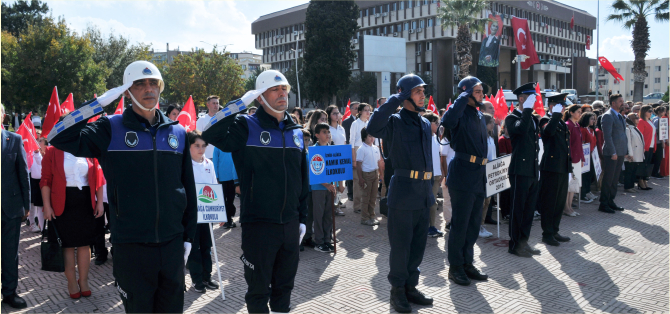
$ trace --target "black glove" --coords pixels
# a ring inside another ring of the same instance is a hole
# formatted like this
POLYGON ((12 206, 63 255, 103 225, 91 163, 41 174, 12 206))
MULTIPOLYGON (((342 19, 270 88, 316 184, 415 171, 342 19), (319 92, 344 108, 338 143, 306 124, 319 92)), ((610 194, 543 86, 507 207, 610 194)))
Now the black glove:
POLYGON ((398 94, 396 94, 397 98, 402 101, 409 99, 411 95, 411 90, 406 90, 404 91, 403 91, 398 94))

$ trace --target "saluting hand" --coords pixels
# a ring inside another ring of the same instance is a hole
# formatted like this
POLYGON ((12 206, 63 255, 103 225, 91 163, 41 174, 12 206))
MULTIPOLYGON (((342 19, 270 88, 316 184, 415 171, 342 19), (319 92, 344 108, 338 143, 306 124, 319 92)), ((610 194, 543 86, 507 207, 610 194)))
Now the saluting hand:
POLYGON ((552 109, 552 113, 561 113, 563 109, 563 106, 560 104, 556 104, 552 109))
POLYGON ((523 104, 523 109, 531 109, 533 108, 536 101, 536 96, 537 95, 533 94, 529 96, 523 104))

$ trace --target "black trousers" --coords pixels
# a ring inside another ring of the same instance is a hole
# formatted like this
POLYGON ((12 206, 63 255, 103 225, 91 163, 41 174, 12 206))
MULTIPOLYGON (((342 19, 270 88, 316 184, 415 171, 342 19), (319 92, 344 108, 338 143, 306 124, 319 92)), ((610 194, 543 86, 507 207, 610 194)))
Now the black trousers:
POLYGON ((391 285, 395 287, 414 287, 418 284, 420 271, 419 266, 423 259, 427 238, 429 223, 429 207, 424 208, 417 210, 405 210, 397 208, 389 207, 388 220, 388 232, 390 244, 390 270, 388 275, 388 279, 391 285))
POLYGON ((563 212, 567 199, 569 177, 570 173, 558 173, 546 171, 541 171, 539 195, 542 199, 538 199, 538 208, 541 215, 541 225, 543 232, 541 236, 551 238, 559 232, 559 227, 563 212))
POLYGON ((510 238, 509 247, 512 250, 516 250, 526 245, 531 231, 532 222, 539 190, 539 182, 536 178, 516 175, 510 175, 511 191, 511 214, 509 222, 509 234, 510 238))
POLYGON ((299 261, 299 240, 300 233, 298 219, 285 224, 279 224, 260 222, 242 223, 242 246, 243 254, 240 258, 244 265, 244 275, 248 288, 245 299, 249 313, 268 313, 268 298, 270 303, 270 309, 274 312, 289 312, 290 300, 299 261))
POLYGON ((184 299, 184 240, 179 236, 169 241, 156 244, 126 243, 114 243, 113 268, 113 274, 125 309, 127 313, 183 313, 184 299))
POLYGON ((7 297, 16 293, 18 282, 18 249, 19 245, 20 229, 22 217, 14 218, 7 218, 3 211, 1 218, 1 235, 2 239, 1 254, 1 292, 3 297, 7 297))
POLYGON ((630 189, 635 188, 635 184, 637 181, 637 170, 640 163, 638 162, 624 162, 625 167, 624 174, 624 189, 630 189))
POLYGON ((233 179, 228 181, 219 181, 222 186, 224 197, 225 208, 226 210, 227 221, 231 223, 233 222, 233 218, 236 213, 236 208, 234 204, 235 196, 235 184, 233 179))
POLYGON ((600 206, 608 206, 613 204, 617 193, 617 187, 618 179, 622 170, 622 166, 624 161, 624 156, 617 156, 617 160, 612 160, 610 156, 604 156, 602 159, 602 173, 603 178, 602 182, 600 200, 600 206))
POLYGON ((485 194, 479 194, 457 190, 455 190, 449 187, 449 192, 451 201, 452 211, 451 228, 449 233, 448 246, 448 259, 450 266, 460 266, 473 263, 474 255, 474 245, 478 237, 481 224, 482 209, 485 198, 485 194))
POLYGON ((106 259, 108 254, 106 247, 105 238, 105 216, 109 217, 109 203, 103 203, 105 214, 100 217, 95 219, 95 238, 93 248, 96 255, 96 259, 106 259))
POLYGON ((653 156, 651 162, 653 166, 652 169, 651 175, 657 177, 661 176, 660 175, 660 167, 662 163, 664 149, 660 143, 655 143, 656 150, 653 154, 653 156))
POLYGON ((353 180, 346 180, 345 184, 347 188, 347 195, 349 199, 353 200, 353 180))
POLYGON ((203 288, 203 282, 207 282, 211 280, 212 266, 212 261, 211 250, 212 244, 209 226, 209 223, 198 223, 196 229, 196 234, 193 240, 192 249, 188 257, 187 266, 193 283, 199 288, 203 288))
POLYGON ((307 207, 306 228, 306 232, 304 238, 303 236, 303 241, 307 240, 308 239, 312 239, 313 233, 313 223, 314 219, 313 210, 313 205, 312 192, 308 193, 307 202, 307 207))
POLYGON ((387 188, 386 191, 386 195, 382 196, 387 198, 391 179, 394 174, 394 169, 393 167, 390 159, 386 159, 385 161, 384 178, 384 183, 387 188))

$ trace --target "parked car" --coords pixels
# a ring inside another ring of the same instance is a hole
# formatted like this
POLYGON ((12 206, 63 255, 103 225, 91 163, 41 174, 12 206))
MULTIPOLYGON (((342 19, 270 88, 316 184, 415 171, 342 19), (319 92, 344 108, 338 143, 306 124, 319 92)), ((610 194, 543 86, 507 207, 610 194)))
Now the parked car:
POLYGON ((643 97, 644 100, 658 100, 662 99, 663 95, 663 93, 651 93, 643 97))
POLYGON ((576 90, 574 89, 563 89, 562 88, 561 93, 568 93, 567 98, 568 99, 573 103, 575 104, 578 103, 579 98, 576 90))

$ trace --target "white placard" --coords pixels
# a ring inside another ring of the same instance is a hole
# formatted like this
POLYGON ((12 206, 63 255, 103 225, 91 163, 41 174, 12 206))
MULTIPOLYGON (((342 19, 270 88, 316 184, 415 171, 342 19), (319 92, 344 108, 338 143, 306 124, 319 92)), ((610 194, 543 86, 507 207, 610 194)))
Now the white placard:
POLYGON ((486 189, 487 197, 489 197, 510 188, 510 184, 508 170, 511 163, 511 154, 510 154, 491 161, 488 161, 486 165, 486 189))
POLYGON ((589 172, 591 168, 590 155, 590 143, 586 143, 582 145, 582 146, 584 158, 584 163, 581 169, 581 173, 587 173, 589 172))
POLYGON ((572 176, 569 176, 569 184, 573 179, 578 181, 580 188, 582 185, 581 168, 581 162, 577 162, 579 163, 573 163, 573 167, 572 176))
POLYGON ((595 148, 592 153, 592 161, 593 165, 596 175, 596 181, 599 180, 602 170, 600 162, 600 159, 597 148, 596 150, 595 148))
POLYGON ((669 139, 668 128, 668 118, 660 118, 659 123, 659 139, 662 140, 667 140, 669 139))
POLYGON ((198 219, 197 223, 212 223, 227 222, 222 185, 218 184, 210 184, 196 183, 197 201, 198 219))

